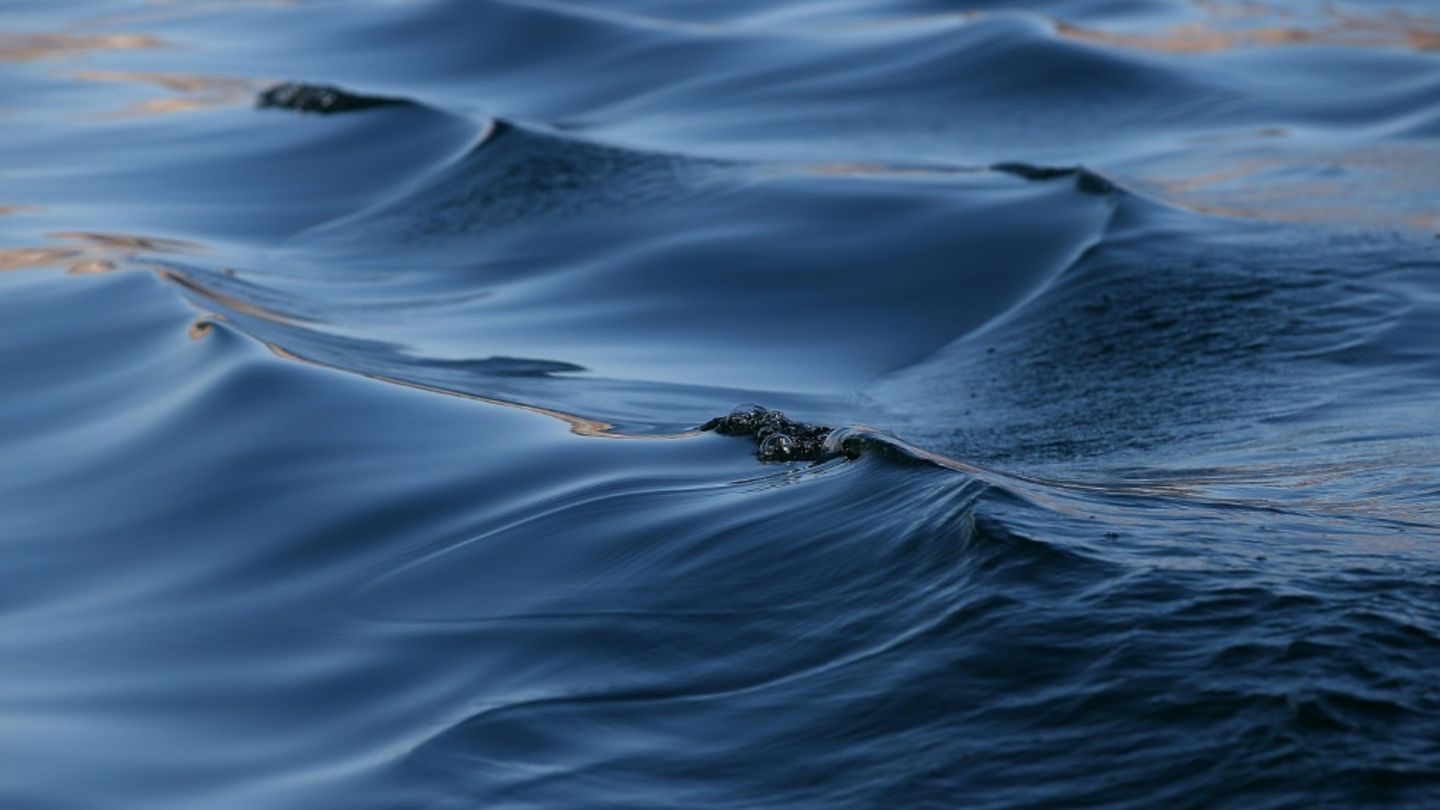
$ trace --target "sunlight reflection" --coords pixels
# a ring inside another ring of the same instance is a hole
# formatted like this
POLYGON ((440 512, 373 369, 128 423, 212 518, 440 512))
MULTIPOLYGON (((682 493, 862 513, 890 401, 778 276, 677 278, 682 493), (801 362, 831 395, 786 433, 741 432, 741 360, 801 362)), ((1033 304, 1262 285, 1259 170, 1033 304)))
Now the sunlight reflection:
POLYGON ((1323 45, 1376 48, 1407 48, 1420 51, 1440 50, 1440 19, 1381 9, 1360 13, 1347 13, 1332 5, 1324 6, 1321 14, 1310 20, 1299 20, 1290 9, 1258 2, 1224 3, 1215 0, 1197 0, 1196 6, 1209 16, 1207 20, 1181 25, 1153 33, 1118 33, 1083 27, 1060 21, 1055 22, 1056 31, 1063 37, 1092 44, 1169 53, 1211 53, 1242 49, 1295 45, 1323 45), (1268 24, 1247 25, 1258 20, 1268 24))
POLYGON ((16 34, 0 33, 0 61, 11 62, 24 62, 71 57, 94 51, 122 51, 155 49, 164 47, 162 41, 149 35, 127 34, 80 35, 74 34, 16 34))
POLYGON ((1253 150, 1245 155, 1192 155, 1160 175, 1122 177, 1129 186, 1170 203, 1201 213, 1277 222, 1307 222, 1349 226, 1398 226, 1434 231, 1438 220, 1432 191, 1440 185, 1440 154, 1435 145, 1417 143, 1346 149, 1323 149, 1292 145, 1253 150), (1188 174, 1184 168, 1201 160, 1207 166, 1203 171, 1188 174))
POLYGON ((251 103, 256 94, 266 83, 260 80, 230 77, 154 72, 104 71, 78 71, 68 75, 74 79, 87 82, 151 85, 182 95, 177 98, 149 99, 132 103, 115 112, 114 116, 133 117, 159 115, 229 106, 242 106, 251 103))
POLYGON ((205 252, 205 248, 196 243, 172 239, 134 235, 75 231, 49 233, 48 238, 80 244, 63 246, 34 246, 0 249, 0 271, 8 271, 47 268, 67 268, 69 273, 75 275, 91 275, 115 271, 135 259, 142 252, 154 252, 178 254, 196 254, 205 252))

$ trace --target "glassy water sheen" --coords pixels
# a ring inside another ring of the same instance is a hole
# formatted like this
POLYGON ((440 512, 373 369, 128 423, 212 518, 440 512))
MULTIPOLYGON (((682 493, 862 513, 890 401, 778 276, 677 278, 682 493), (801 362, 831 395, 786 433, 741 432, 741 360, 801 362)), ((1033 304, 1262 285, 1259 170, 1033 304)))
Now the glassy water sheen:
POLYGON ((1427 0, 1322 3, 1297 0, 836 0, 335 0, 10 0, 0 14, 0 807, 14 808, 1247 808, 1440 807, 1440 9, 1427 0), (697 428, 747 401, 841 430, 853 452, 820 462, 760 462, 750 441, 697 428))

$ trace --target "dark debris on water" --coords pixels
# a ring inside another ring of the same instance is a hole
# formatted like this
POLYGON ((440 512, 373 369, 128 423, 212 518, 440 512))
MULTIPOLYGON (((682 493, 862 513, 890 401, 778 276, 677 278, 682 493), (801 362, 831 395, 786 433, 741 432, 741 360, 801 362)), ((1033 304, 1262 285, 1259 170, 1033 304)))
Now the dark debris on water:
POLYGON ((408 103, 401 99, 354 94, 333 86, 291 82, 284 82, 268 88, 258 95, 256 106, 260 108, 276 108, 308 113, 336 114, 408 103))
POLYGON ((701 426, 701 430, 729 436, 748 436, 757 446, 756 456, 763 461, 808 461, 819 462, 847 454, 840 443, 830 441, 835 431, 831 428, 792 420, 779 410, 770 410, 757 405, 748 404, 737 407, 726 416, 713 419, 701 426))

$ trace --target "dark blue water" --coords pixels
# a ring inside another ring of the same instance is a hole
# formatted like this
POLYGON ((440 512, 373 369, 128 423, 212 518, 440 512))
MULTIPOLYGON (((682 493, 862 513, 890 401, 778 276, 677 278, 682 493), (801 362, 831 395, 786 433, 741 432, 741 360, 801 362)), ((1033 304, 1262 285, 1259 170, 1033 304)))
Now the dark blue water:
POLYGON ((0 807, 13 808, 1337 808, 1440 807, 1440 8, 1427 0, 1361 2, 1125 0, 760 2, 756 0, 11 1, 0 13, 0 807), (752 401, 830 431, 821 452, 790 462, 702 425, 752 401))

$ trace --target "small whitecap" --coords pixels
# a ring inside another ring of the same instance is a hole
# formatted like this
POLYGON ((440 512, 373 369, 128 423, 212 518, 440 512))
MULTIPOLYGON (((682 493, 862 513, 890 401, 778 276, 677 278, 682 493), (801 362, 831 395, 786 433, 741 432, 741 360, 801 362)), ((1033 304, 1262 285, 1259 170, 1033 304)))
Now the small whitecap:
POLYGON ((859 454, 861 432, 849 427, 843 427, 830 431, 825 437, 823 443, 824 453, 829 456, 843 455, 855 459, 859 454))
POLYGON ((789 435, 782 433, 774 433, 764 439, 760 446, 760 456, 767 459, 774 458, 778 459, 787 458, 793 453, 795 446, 793 439, 789 435))
POLYGON ((755 403, 743 403, 734 407, 729 413, 730 418, 737 418, 758 417, 766 413, 766 409, 755 403))

